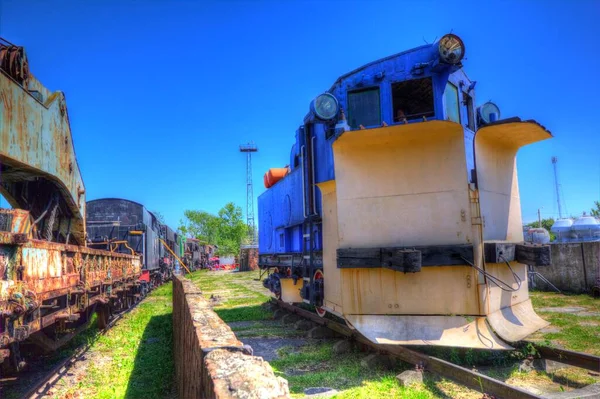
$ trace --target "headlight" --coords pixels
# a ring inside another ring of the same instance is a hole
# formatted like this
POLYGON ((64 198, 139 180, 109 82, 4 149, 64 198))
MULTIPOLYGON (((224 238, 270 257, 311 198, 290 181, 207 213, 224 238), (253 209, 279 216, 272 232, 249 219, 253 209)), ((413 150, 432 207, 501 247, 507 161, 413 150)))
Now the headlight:
POLYGON ((497 105, 491 102, 487 102, 478 108, 478 115, 480 119, 483 124, 488 124, 495 121, 500 119, 500 111, 497 105))
POLYGON ((316 97, 311 103, 311 111, 320 119, 324 120, 328 120, 332 119, 337 115, 338 111, 338 101, 333 95, 328 93, 324 93, 316 97))
POLYGON ((455 65, 459 63, 464 57, 465 53, 465 49, 464 44, 461 39, 457 36, 453 34, 448 34, 443 36, 440 40, 438 44, 439 55, 442 61, 446 63, 455 65))

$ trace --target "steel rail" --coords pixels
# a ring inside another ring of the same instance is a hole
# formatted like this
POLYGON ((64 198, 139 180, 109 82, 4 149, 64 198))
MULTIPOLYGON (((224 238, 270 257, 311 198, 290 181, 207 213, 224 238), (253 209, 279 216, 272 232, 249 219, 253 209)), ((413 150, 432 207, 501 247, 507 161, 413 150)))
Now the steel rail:
MULTIPOLYGON (((467 387, 486 394, 490 394, 497 398, 543 398, 543 397, 469 369, 459 366, 447 361, 401 346, 375 344, 359 333, 345 325, 329 319, 322 318, 316 314, 273 298, 271 301, 279 307, 322 326, 326 327, 342 335, 374 349, 379 352, 384 352, 396 358, 448 378, 467 387)), ((600 357, 561 349, 557 349, 539 346, 534 344, 534 346, 545 359, 557 361, 563 363, 596 371, 600 370, 600 357)))
POLYGON ((539 345, 529 341, 524 341, 531 344, 544 360, 550 360, 600 373, 600 356, 597 356, 585 353, 539 345))

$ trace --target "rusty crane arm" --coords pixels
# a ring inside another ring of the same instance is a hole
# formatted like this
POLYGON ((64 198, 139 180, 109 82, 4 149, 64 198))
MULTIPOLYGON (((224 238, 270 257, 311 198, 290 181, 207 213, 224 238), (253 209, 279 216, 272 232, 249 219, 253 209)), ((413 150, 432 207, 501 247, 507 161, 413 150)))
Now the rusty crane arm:
POLYGON ((61 91, 51 92, 30 73, 25 50, 0 38, 0 192, 12 207, 27 210, 31 217, 31 231, 22 231, 26 234, 33 232, 32 238, 42 238, 49 241, 66 242, 85 245, 85 189, 75 155, 65 97, 61 91))

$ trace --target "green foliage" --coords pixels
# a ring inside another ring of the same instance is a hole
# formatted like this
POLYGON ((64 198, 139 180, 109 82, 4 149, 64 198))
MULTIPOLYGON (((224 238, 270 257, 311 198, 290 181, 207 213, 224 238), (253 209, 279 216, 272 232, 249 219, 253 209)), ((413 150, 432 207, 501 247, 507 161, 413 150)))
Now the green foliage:
POLYGON ((594 201, 595 208, 591 209, 591 215, 595 217, 600 217, 600 201, 594 201))
POLYGON ((185 221, 182 221, 179 230, 183 234, 218 246, 217 255, 235 255, 239 253, 241 243, 247 235, 248 228, 243 219, 241 208, 230 201, 215 215, 204 211, 188 210, 184 211, 185 221))
MULTIPOLYGON (((541 220, 541 227, 549 231, 555 222, 554 218, 545 218, 541 220)), ((536 228, 540 227, 538 221, 537 221, 529 223, 525 226, 529 227, 536 228)))

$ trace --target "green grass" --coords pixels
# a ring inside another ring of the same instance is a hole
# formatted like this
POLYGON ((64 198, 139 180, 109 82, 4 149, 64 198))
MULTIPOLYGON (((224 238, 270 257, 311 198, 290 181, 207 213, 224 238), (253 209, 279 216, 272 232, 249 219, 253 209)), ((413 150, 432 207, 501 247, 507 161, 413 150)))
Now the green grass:
POLYGON ((580 307, 585 308, 585 312, 600 313, 600 300, 587 295, 573 295, 534 291, 530 293, 533 305, 536 310, 541 317, 551 323, 551 327, 556 327, 561 331, 555 332, 537 333, 530 338, 551 345, 557 344, 563 346, 567 349, 600 355, 600 316, 582 316, 572 313, 544 312, 539 309, 553 307, 580 307))
POLYGON ((424 384, 416 384, 409 387, 400 387, 396 379, 396 375, 412 367, 399 361, 392 369, 376 368, 363 368, 359 362, 368 354, 355 350, 342 354, 333 354, 333 342, 325 342, 319 344, 307 346, 298 351, 294 352, 289 347, 280 349, 279 354, 280 358, 270 363, 276 373, 287 380, 293 397, 302 397, 305 389, 311 387, 329 387, 341 391, 333 398, 434 398, 457 397, 450 392, 462 397, 480 397, 480 394, 459 387, 445 380, 430 378, 425 378, 424 384))
POLYGON ((100 336, 86 356, 90 361, 76 384, 63 387, 56 385, 54 398, 76 397, 97 398, 163 398, 172 397, 174 374, 172 347, 172 284, 168 283, 156 289, 135 309, 125 316, 105 336, 100 336))
POLYGON ((270 299, 269 291, 262 286, 262 282, 257 280, 259 276, 259 271, 237 273, 227 272, 210 272, 206 270, 197 271, 186 277, 188 278, 201 289, 205 298, 209 299, 213 296, 218 296, 219 300, 219 304, 213 308, 220 318, 226 322, 260 320, 272 319, 272 313, 262 306, 265 303, 270 299))

